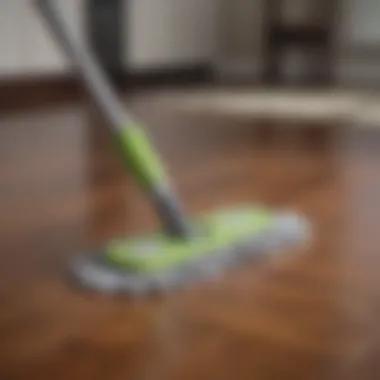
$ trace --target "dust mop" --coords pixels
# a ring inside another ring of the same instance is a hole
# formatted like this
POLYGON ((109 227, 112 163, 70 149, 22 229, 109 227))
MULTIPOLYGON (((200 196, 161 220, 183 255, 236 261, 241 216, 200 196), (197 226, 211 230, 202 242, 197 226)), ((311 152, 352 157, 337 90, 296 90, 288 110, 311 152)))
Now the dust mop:
POLYGON ((119 149, 121 157, 151 202, 162 224, 162 229, 146 236, 120 238, 108 243, 98 252, 80 255, 71 263, 70 267, 75 279, 83 286, 89 289, 111 293, 145 293, 153 291, 161 291, 210 278, 244 261, 259 255, 277 252, 298 243, 306 237, 308 230, 308 223, 303 217, 295 213, 272 213, 264 207, 251 205, 223 209, 206 215, 198 220, 190 220, 185 214, 176 196, 158 156, 151 145, 150 140, 140 123, 127 113, 88 47, 74 35, 57 0, 36 0, 37 5, 56 39, 74 63, 91 95, 102 112, 119 149))

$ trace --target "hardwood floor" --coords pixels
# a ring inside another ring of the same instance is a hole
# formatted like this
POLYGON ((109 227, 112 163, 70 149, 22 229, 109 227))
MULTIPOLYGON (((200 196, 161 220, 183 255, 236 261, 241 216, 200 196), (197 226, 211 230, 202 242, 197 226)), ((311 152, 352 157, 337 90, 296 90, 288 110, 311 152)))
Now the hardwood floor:
POLYGON ((313 133, 304 129, 267 127, 244 120, 185 116, 141 95, 127 100, 134 109, 147 122, 193 215, 225 204, 257 200, 279 208, 292 208, 307 215, 314 225, 312 245, 267 260, 249 263, 207 283, 145 299, 111 298, 79 290, 68 280, 66 270, 69 259, 78 252, 96 247, 109 238, 124 233, 135 233, 156 227, 156 221, 128 175, 124 174, 97 114, 88 106, 53 108, 0 118, 0 379, 34 380, 55 379, 90 380, 153 379, 240 379, 306 379, 378 379, 380 375, 380 287, 379 264, 380 178, 379 174, 380 153, 376 136, 335 128, 314 127, 313 133))

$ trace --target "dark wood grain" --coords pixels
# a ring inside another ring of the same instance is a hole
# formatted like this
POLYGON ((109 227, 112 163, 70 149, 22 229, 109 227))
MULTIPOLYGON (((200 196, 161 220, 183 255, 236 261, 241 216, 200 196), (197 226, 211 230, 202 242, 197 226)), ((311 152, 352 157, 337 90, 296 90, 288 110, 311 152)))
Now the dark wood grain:
POLYGON ((273 133, 264 140, 253 122, 181 115, 164 107, 152 97, 150 102, 141 95, 127 100, 139 116, 149 124, 191 213, 195 215, 218 206, 235 202, 260 201, 281 208, 292 208, 307 215, 313 223, 314 235, 310 245, 264 261, 249 263, 209 282, 148 299, 111 298, 82 291, 71 284, 66 275, 68 260, 78 252, 95 248, 109 238, 124 233, 135 233, 156 227, 156 221, 129 176, 124 174, 97 114, 86 105, 70 106, 1 117, 0 125, 0 379, 32 380, 211 379, 267 380, 288 379, 379 379, 380 323, 379 235, 380 207, 379 153, 375 136, 356 136, 341 129, 319 129, 324 139, 316 146, 312 144, 319 131, 310 136, 303 128, 273 128, 273 133))

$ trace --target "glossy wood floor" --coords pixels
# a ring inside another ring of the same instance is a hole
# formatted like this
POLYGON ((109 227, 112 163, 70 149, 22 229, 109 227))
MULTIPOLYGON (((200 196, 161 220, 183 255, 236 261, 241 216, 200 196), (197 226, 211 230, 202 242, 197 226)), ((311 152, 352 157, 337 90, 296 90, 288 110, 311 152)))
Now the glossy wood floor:
POLYGON ((157 99, 141 95, 127 101, 148 124, 178 183, 179 190, 194 215, 221 205, 250 201, 261 201, 281 209, 290 208, 306 214, 312 222, 314 235, 311 244, 277 257, 249 263, 207 283, 197 284, 191 288, 145 299, 112 298, 86 292, 73 286, 66 275, 69 258, 81 251, 94 248, 118 234, 139 232, 156 227, 156 221, 130 178, 123 173, 98 116, 89 106, 71 106, 0 117, 0 380, 7 380, 80 380, 167 380, 204 379, 211 380, 380 379, 380 174, 380 152, 375 135, 356 134, 341 126, 314 128, 312 132, 293 127, 279 128, 251 121, 182 115, 162 105, 157 99))

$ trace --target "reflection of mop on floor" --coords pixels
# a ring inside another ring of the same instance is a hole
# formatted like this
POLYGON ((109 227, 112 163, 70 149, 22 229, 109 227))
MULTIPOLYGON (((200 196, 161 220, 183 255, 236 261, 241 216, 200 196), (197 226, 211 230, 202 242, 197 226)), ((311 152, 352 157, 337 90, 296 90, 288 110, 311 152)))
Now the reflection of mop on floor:
POLYGON ((76 39, 68 25, 57 0, 38 0, 38 5, 55 35, 75 63, 88 89, 96 101, 99 108, 103 112, 125 163, 131 170, 155 209, 162 224, 162 230, 142 237, 122 238, 109 243, 97 253, 80 256, 75 260, 72 267, 74 276, 83 286, 102 291, 137 293, 161 290, 210 277, 225 270, 231 266, 255 256, 283 249, 304 239, 308 229, 308 224, 303 217, 294 213, 274 213, 260 206, 251 205, 229 208, 206 215, 198 221, 189 220, 182 210, 159 159, 144 131, 134 117, 128 114, 111 88, 86 46, 76 39))

